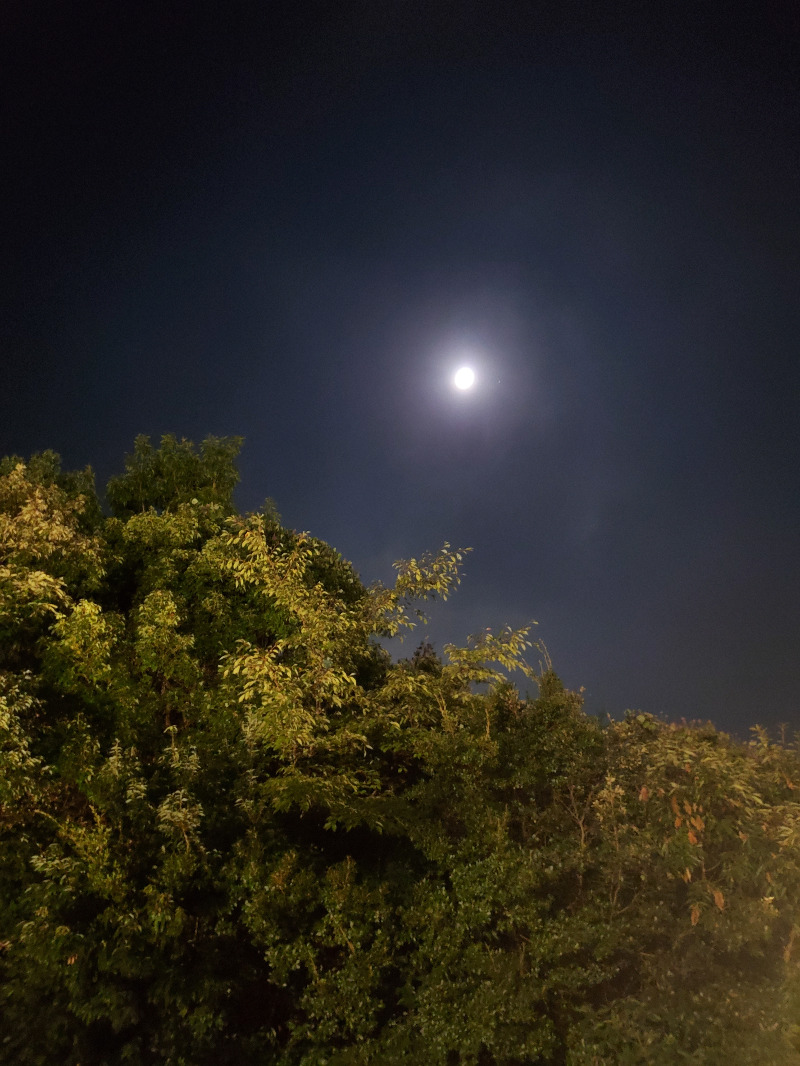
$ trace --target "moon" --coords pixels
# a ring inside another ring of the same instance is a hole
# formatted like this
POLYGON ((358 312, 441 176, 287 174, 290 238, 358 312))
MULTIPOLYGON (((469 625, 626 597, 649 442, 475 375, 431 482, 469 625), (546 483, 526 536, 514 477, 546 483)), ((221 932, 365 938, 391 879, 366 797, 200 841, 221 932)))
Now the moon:
POLYGON ((461 390, 466 390, 471 388, 475 381, 475 374, 472 368, 464 366, 457 370, 454 377, 454 383, 456 387, 461 390))

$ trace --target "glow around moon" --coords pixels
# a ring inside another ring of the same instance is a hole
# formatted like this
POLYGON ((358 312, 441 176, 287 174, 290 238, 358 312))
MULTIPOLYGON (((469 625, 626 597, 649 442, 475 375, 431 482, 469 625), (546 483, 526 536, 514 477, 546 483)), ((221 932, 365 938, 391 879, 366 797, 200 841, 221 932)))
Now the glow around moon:
POLYGON ((474 385, 475 379, 475 372, 469 367, 465 366, 458 369, 454 377, 454 383, 456 387, 461 390, 465 390, 469 389, 474 385))

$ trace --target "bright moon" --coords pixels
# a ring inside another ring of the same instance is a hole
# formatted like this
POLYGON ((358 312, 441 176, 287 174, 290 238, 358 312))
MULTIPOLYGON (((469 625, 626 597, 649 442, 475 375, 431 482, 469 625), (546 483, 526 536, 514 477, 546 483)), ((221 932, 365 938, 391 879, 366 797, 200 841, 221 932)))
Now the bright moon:
POLYGON ((461 367, 456 373, 454 379, 454 383, 457 388, 463 390, 469 389, 474 384, 475 378, 474 371, 468 367, 461 367))

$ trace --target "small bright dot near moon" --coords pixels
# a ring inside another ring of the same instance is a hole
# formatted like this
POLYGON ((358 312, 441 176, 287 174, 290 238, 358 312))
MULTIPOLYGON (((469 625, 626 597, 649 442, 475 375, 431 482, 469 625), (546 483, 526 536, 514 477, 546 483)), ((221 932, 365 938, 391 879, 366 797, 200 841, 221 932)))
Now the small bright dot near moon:
POLYGON ((469 367, 462 367, 456 371, 454 378, 454 383, 457 388, 461 390, 469 389, 473 386, 475 379, 475 372, 469 367))

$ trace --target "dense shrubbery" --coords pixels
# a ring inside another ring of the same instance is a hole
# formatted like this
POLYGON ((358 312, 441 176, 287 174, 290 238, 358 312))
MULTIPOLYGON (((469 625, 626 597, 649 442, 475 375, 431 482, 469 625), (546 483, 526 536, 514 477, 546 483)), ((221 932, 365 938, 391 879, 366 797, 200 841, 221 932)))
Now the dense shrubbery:
POLYGON ((53 453, 0 464, 0 1062, 19 1064, 205 1064, 507 1066, 800 1063, 797 1030, 800 874, 800 756, 759 733, 745 746, 706 726, 667 725, 641 713, 602 727, 546 666, 535 673, 523 663, 527 633, 485 634, 468 648, 446 648, 442 661, 424 646, 407 661, 392 663, 376 639, 411 625, 414 601, 453 590, 462 556, 452 551, 401 564, 395 588, 365 587, 328 545, 281 527, 274 513, 238 516, 232 504, 238 439, 207 440, 200 450, 166 437, 158 450, 141 437, 123 475, 108 485, 109 517, 100 509, 90 472, 63 474, 53 453), (523 699, 504 677, 521 667, 538 687, 538 697, 523 699))

